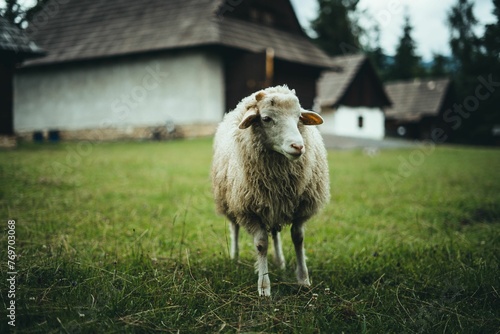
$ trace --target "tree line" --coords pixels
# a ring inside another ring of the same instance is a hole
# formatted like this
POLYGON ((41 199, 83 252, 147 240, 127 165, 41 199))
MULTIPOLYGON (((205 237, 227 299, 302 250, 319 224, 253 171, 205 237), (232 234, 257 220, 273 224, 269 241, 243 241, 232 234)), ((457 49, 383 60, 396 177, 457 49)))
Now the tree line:
POLYGON ((358 12, 358 0, 319 0, 319 12, 317 18, 310 23, 315 36, 311 39, 327 53, 332 56, 363 52, 369 56, 383 81, 408 80, 419 78, 436 78, 449 77, 453 83, 452 87, 457 105, 469 101, 474 104, 469 106, 473 112, 465 113, 464 121, 454 136, 456 142, 479 144, 498 144, 500 133, 500 0, 492 0, 495 22, 484 26, 483 35, 476 34, 479 23, 473 12, 474 4, 473 0, 457 0, 448 12, 447 17, 451 55, 434 54, 430 64, 424 64, 417 52, 417 45, 412 36, 413 26, 408 13, 404 14, 404 22, 395 55, 386 55, 380 45, 380 28, 375 22, 369 34, 358 25, 359 18, 367 13, 358 12), (475 98, 479 86, 485 83, 482 98, 475 98), (363 36, 368 42, 362 43, 363 36))
POLYGON ((33 17, 37 12, 39 12, 48 1, 49 0, 35 0, 32 5, 27 7, 22 5, 22 1, 18 0, 4 0, 5 3, 1 9, 0 7, 0 16, 4 17, 10 22, 16 25, 22 29, 26 28, 33 17))

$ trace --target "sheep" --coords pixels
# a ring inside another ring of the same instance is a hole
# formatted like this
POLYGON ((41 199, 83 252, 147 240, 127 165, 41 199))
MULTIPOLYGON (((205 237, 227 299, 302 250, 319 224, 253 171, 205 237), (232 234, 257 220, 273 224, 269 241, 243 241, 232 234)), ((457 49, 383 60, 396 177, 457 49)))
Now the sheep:
POLYGON ((327 161, 327 153, 321 136, 317 128, 309 126, 323 124, 323 119, 317 113, 302 109, 294 90, 290 90, 287 86, 275 86, 256 92, 242 100, 233 111, 226 114, 216 131, 213 147, 213 159, 211 171, 212 187, 217 212, 226 216, 230 221, 231 242, 230 256, 233 260, 238 258, 238 238, 240 225, 252 235, 257 254, 256 270, 258 274, 258 292, 260 296, 271 296, 271 287, 268 271, 267 253, 268 249, 268 233, 272 235, 274 247, 274 260, 278 267, 285 269, 285 261, 281 245, 280 232, 284 226, 291 224, 291 235, 295 250, 297 261, 296 275, 298 283, 303 286, 310 286, 310 282, 303 245, 304 233, 304 223, 327 204, 330 198, 329 171, 327 161))

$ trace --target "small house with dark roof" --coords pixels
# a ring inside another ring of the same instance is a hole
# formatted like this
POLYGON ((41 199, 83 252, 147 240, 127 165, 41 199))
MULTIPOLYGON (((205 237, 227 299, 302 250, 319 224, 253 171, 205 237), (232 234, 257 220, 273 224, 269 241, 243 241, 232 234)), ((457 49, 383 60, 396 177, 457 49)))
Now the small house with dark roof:
POLYGON ((444 111, 450 107, 453 102, 451 83, 450 79, 446 78, 440 78, 436 79, 416 79, 412 80, 391 82, 386 84, 386 90, 393 103, 392 107, 386 110, 386 131, 389 136, 424 140, 432 138, 432 133, 434 129, 439 128, 445 132, 449 132, 449 125, 444 122, 444 111))
MULTIPOLYGON (((225 113, 234 108, 242 98, 257 90, 270 85, 285 84, 295 89, 303 107, 312 108, 316 92, 316 81, 323 70, 331 65, 331 59, 310 41, 302 29, 288 0, 267 1, 263 0, 234 1, 212 0, 117 0, 107 1, 72 0, 56 3, 57 11, 40 11, 30 25, 31 36, 43 47, 50 51, 46 58, 28 61, 16 78, 15 128, 17 132, 28 135, 34 131, 57 131, 62 139, 93 138, 101 139, 132 138, 149 138, 172 133, 185 136, 211 134, 225 113)), ((51 9, 53 4, 49 1, 46 6, 51 9)))
POLYGON ((318 104, 325 122, 321 127, 321 131, 326 134, 376 139, 381 139, 385 137, 384 122, 384 108, 390 106, 391 102, 385 91, 384 87, 368 57, 361 54, 342 56, 331 58, 336 69, 323 72, 318 82, 318 104))
POLYGON ((36 45, 21 29, 10 23, 7 19, 0 17, 0 146, 11 146, 15 145, 14 136, 13 94, 13 83, 14 73, 18 65, 26 59, 43 56, 44 54, 43 50, 36 45))

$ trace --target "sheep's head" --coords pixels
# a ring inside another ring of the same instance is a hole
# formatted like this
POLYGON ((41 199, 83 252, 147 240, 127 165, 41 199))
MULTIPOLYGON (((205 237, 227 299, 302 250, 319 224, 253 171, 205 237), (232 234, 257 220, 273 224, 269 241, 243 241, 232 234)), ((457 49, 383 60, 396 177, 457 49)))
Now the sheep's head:
POLYGON ((246 129, 253 126, 262 138, 262 141, 266 147, 283 155, 290 160, 295 160, 299 158, 304 154, 306 149, 300 129, 305 125, 318 125, 323 123, 323 119, 316 113, 302 109, 296 96, 294 91, 279 87, 282 90, 268 92, 268 90, 261 91, 255 94, 254 97, 247 106, 246 112, 239 126, 240 129, 246 129))

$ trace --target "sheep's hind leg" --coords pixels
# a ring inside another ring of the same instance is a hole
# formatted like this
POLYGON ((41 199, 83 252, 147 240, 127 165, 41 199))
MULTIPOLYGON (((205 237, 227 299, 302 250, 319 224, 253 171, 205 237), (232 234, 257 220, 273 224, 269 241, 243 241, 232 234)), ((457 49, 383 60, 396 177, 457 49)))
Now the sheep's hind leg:
POLYGON ((237 224, 233 222, 230 223, 231 243, 230 254, 230 258, 234 260, 237 260, 239 256, 239 247, 238 243, 239 237, 239 230, 240 226, 237 224))
POLYGON ((257 258, 256 267, 258 274, 258 292, 260 296, 270 296, 271 292, 271 286, 268 271, 267 253, 268 249, 268 235, 266 229, 259 229, 254 235, 254 244, 256 248, 257 252, 257 258))
POLYGON ((280 233, 279 231, 273 229, 272 231, 272 235, 274 246, 274 260, 276 265, 281 269, 285 269, 285 259, 283 253, 281 240, 280 233))
POLYGON ((305 286, 310 286, 310 282, 308 274, 308 270, 306 264, 306 260, 304 248, 304 230, 302 224, 293 224, 291 228, 291 234, 292 240, 294 244, 297 260, 297 268, 296 272, 298 283, 305 286))

